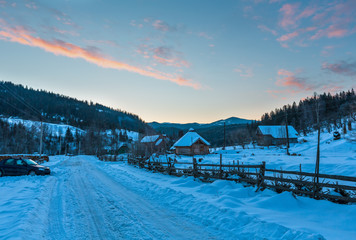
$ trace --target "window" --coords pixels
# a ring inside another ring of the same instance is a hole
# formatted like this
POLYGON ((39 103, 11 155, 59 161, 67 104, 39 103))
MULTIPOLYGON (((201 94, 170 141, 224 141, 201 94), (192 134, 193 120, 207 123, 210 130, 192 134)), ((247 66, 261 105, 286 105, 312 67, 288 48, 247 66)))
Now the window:
POLYGON ((23 166, 24 164, 24 162, 20 159, 18 160, 16 160, 16 165, 18 165, 23 166))
POLYGON ((15 160, 13 159, 9 159, 3 164, 6 165, 14 165, 15 164, 15 160))

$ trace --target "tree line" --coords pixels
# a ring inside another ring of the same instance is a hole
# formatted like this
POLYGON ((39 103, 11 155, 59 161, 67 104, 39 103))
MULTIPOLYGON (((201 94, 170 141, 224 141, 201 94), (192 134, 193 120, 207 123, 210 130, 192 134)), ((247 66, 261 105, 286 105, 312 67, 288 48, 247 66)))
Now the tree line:
POLYGON ((334 95, 330 93, 324 93, 320 95, 315 95, 299 101, 298 105, 294 101, 292 105, 287 105, 281 108, 277 108, 269 113, 265 113, 261 118, 260 125, 281 125, 287 123, 290 125, 294 126, 297 131, 306 133, 314 130, 317 122, 317 114, 319 114, 321 125, 330 130, 332 126, 341 127, 347 124, 344 120, 349 118, 350 119, 356 120, 356 96, 353 88, 347 92, 343 91, 334 95))
POLYGON ((16 85, 10 82, 0 81, 0 114, 4 116, 16 116, 23 119, 34 120, 38 121, 40 120, 51 123, 63 123, 83 129, 89 129, 94 127, 100 130, 110 129, 114 128, 119 129, 125 129, 142 133, 152 130, 143 120, 136 115, 117 109, 110 108, 90 101, 82 101, 62 95, 42 90, 37 90, 21 85, 16 85))
MULTIPOLYGON (((79 154, 98 155, 110 153, 111 154, 117 154, 120 150, 120 145, 124 144, 130 144, 131 140, 128 136, 126 131, 118 131, 113 129, 109 132, 105 131, 101 131, 94 127, 88 128, 85 132, 71 129, 68 127, 64 133, 52 132, 44 125, 42 138, 43 142, 42 147, 42 154, 49 155, 72 154, 76 155, 79 154)), ((11 124, 0 118, 0 154, 29 154, 40 153, 40 143, 41 133, 39 128, 34 126, 30 127, 30 128, 21 123, 11 124)))

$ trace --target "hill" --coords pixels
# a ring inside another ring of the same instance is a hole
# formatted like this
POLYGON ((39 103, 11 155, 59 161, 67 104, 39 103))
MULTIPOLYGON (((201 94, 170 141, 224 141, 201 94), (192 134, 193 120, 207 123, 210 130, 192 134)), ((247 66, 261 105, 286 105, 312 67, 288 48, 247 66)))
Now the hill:
POLYGON ((240 119, 242 118, 233 117, 229 118, 220 120, 210 123, 203 124, 199 123, 186 123, 186 124, 163 122, 165 123, 152 122, 147 124, 149 125, 155 129, 166 128, 174 128, 184 130, 188 130, 189 128, 193 128, 197 130, 197 129, 206 128, 217 126, 224 126, 224 122, 226 125, 230 125, 245 124, 250 123, 254 120, 240 119))
POLYGON ((37 121, 41 120, 45 122, 59 124, 65 124, 85 130, 94 127, 101 130, 112 129, 125 129, 142 133, 153 130, 147 124, 136 115, 117 109, 113 109, 100 104, 86 101, 82 101, 69 97, 63 95, 57 94, 42 90, 37 90, 24 86, 2 81, 0 84, 0 112, 3 117, 16 117, 27 120, 32 120, 37 121))
POLYGON ((152 122, 147 124, 159 132, 167 135, 175 141, 191 128, 193 128, 214 146, 222 146, 224 143, 224 122, 226 125, 225 129, 226 135, 226 144, 231 145, 239 143, 239 138, 246 128, 247 125, 252 125, 256 122, 252 120, 243 119, 235 117, 231 117, 231 118, 219 120, 211 123, 207 123, 203 124, 199 123, 188 123, 184 124, 174 123, 164 123, 152 122))

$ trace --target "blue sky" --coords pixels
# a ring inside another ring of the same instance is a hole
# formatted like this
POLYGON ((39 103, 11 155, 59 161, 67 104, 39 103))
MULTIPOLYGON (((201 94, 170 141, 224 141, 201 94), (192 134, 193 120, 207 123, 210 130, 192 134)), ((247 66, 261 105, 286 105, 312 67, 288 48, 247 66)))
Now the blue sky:
POLYGON ((0 0, 0 79, 51 91, 84 100, 89 100, 137 114, 146 121, 195 122, 209 122, 233 116, 258 120, 262 114, 284 105, 324 91, 336 92, 356 87, 356 46, 356 1, 286 1, 281 0, 209 1, 133 1, 96 0, 38 1, 20 1, 0 0))

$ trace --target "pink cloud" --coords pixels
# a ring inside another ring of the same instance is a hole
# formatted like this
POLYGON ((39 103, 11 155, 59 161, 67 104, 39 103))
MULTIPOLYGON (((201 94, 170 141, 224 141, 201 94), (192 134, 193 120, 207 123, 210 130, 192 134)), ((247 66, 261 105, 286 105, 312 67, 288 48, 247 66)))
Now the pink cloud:
POLYGON ((285 43, 281 43, 281 46, 284 48, 289 48, 289 45, 285 43))
POLYGON ((333 46, 329 45, 330 46, 325 46, 321 52, 321 55, 325 57, 330 55, 330 52, 337 46, 333 46))
POLYGON ((158 71, 147 71, 146 69, 130 65, 126 63, 113 60, 100 54, 97 48, 83 48, 73 44, 59 40, 54 40, 50 41, 33 36, 22 27, 11 28, 5 27, 1 27, 5 30, 0 31, 0 39, 7 41, 14 42, 33 47, 37 47, 54 54, 64 56, 71 58, 79 58, 104 68, 109 68, 119 70, 124 70, 160 80, 164 80, 172 82, 182 86, 188 86, 197 89, 201 88, 200 84, 192 82, 191 80, 183 78, 179 76, 158 71))
POLYGON ((155 65, 158 63, 166 66, 170 66, 178 68, 186 67, 190 67, 190 63, 183 59, 181 53, 177 51, 170 47, 164 46, 157 47, 153 47, 147 44, 141 44, 136 51, 138 54, 143 55, 143 57, 147 59, 151 58, 155 61, 155 65))
POLYGON ((151 49, 152 53, 153 51, 153 55, 152 57, 160 63, 168 66, 181 67, 189 67, 190 65, 188 62, 182 59, 181 58, 179 53, 173 50, 173 48, 171 48, 162 46, 160 47, 159 47, 151 49))
POLYGON ((279 23, 281 26, 285 28, 291 26, 295 26, 296 22, 295 21, 295 14, 299 7, 299 3, 295 3, 293 4, 284 4, 280 10, 279 10, 282 14, 283 15, 281 20, 279 23))
POLYGON ((345 29, 339 29, 334 26, 330 26, 328 29, 328 30, 327 34, 328 38, 337 37, 342 37, 346 36, 346 35, 348 31, 345 29))
POLYGON ((238 73, 241 77, 245 77, 250 78, 254 76, 253 69, 250 67, 248 67, 242 64, 241 64, 236 68, 233 70, 238 73))
POLYGON ((36 10, 37 8, 38 10, 38 7, 35 2, 30 2, 24 5, 27 6, 25 7, 36 10))
POLYGON ((332 84, 330 84, 322 86, 321 90, 324 92, 336 93, 341 91, 344 88, 341 86, 336 85, 332 84))
POLYGON ((57 28, 58 27, 45 27, 46 30, 61 34, 61 35, 65 35, 78 36, 80 35, 78 32, 65 30, 57 28))
POLYGON ((271 0, 269 1, 270 5, 272 3, 278 3, 283 1, 285 0, 271 0))
POLYGON ((209 35, 205 32, 199 32, 198 35, 200 37, 205 38, 209 40, 212 40, 213 38, 213 37, 209 35))
POLYGON ((134 20, 133 19, 130 23, 130 25, 135 27, 142 28, 143 28, 143 24, 139 23, 138 23, 134 20))
POLYGON ((298 33, 300 32, 296 31, 288 34, 283 35, 279 38, 277 40, 281 42, 286 41, 287 41, 298 36, 300 34, 298 33))
POLYGON ((155 29, 165 32, 171 31, 175 31, 177 30, 176 27, 172 26, 171 26, 167 23, 161 20, 157 20, 153 22, 152 25, 155 29))
POLYGON ((108 40, 85 40, 86 43, 93 45, 107 45, 113 47, 120 47, 119 44, 116 43, 116 42, 108 40))
POLYGON ((284 69, 280 69, 278 72, 278 75, 282 77, 278 79, 276 83, 279 86, 290 87, 298 90, 301 91, 311 90, 312 87, 310 86, 306 83, 306 79, 298 76, 297 75, 301 72, 299 71, 296 73, 291 72, 284 69))
POLYGON ((356 76, 356 62, 340 61, 339 62, 332 64, 326 62, 322 64, 322 69, 325 70, 338 74, 348 76, 356 76))
POLYGON ((156 55, 152 55, 154 56, 152 57, 160 63, 168 66, 181 67, 189 67, 189 63, 186 61, 178 59, 172 58, 171 59, 167 58, 160 57, 156 55))
POLYGON ((308 7, 302 11, 296 18, 298 20, 303 18, 307 18, 313 15, 314 15, 314 14, 317 10, 317 8, 313 7, 308 7))
POLYGON ((331 25, 326 29, 322 29, 316 32, 310 39, 312 40, 316 40, 326 36, 329 38, 331 38, 338 37, 338 38, 346 36, 348 34, 348 30, 345 29, 337 26, 335 25, 331 25))
POLYGON ((280 42, 288 41, 304 33, 316 30, 316 27, 310 27, 303 29, 299 29, 291 33, 290 33, 283 35, 279 38, 277 40, 280 42))
POLYGON ((258 28, 263 31, 268 32, 274 35, 277 35, 277 31, 274 30, 267 27, 268 26, 263 25, 259 25, 258 28))

